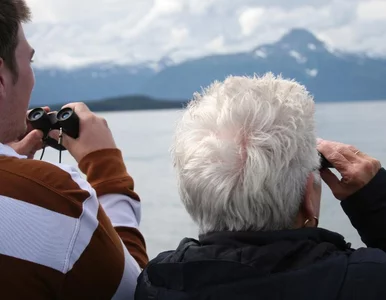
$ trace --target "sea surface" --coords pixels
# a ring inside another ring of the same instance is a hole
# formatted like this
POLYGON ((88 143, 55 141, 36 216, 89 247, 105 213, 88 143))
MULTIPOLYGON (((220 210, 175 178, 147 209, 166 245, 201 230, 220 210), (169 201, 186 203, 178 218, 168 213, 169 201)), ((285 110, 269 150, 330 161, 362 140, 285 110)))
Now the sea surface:
MULTIPOLYGON (((100 113, 108 122, 118 145, 123 152, 126 165, 129 172, 135 180, 135 190, 140 195, 142 203, 142 220, 140 229, 145 237, 150 258, 154 258, 160 251, 174 249, 183 237, 197 237, 197 228, 185 211, 179 199, 176 183, 169 152, 172 136, 176 121, 182 113, 177 110, 157 110, 152 111, 100 113)), ((319 137, 351 144, 370 155, 376 157, 386 166, 386 101, 375 102, 337 103, 329 103, 317 104, 316 110, 317 130, 319 137)), ((327 186, 323 185, 320 226, 341 233, 355 248, 363 245, 358 235, 341 209, 339 201, 335 199, 327 186)), ((52 149, 47 149, 43 160, 58 162, 58 152, 52 149)), ((76 165, 75 160, 65 151, 62 158, 64 163, 76 165)), ((35 158, 41 157, 39 152, 35 158)))

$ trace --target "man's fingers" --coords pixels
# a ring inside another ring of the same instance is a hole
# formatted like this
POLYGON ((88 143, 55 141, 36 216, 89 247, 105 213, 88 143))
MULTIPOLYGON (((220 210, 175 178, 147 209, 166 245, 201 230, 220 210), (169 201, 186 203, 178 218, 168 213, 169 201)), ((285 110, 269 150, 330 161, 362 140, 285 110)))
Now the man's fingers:
POLYGON ((345 145, 341 143, 321 140, 322 139, 318 139, 317 144, 317 148, 319 152, 323 154, 326 159, 340 172, 344 172, 348 170, 350 166, 352 161, 356 160, 355 156, 355 152, 351 150, 345 145))
POLYGON ((325 158, 332 164, 334 168, 338 170, 339 172, 343 172, 347 171, 351 164, 349 160, 342 154, 338 152, 331 152, 333 153, 328 153, 326 156, 324 153, 325 158))
MULTIPOLYGON (((47 106, 43 106, 45 107, 41 107, 44 111, 48 113, 49 111, 50 113, 50 108, 47 106)), ((34 109, 31 109, 27 111, 27 116, 32 110, 34 109)))
MULTIPOLYGON (((353 171, 353 163, 358 162, 362 159, 358 157, 357 158, 355 153, 357 150, 352 146, 347 145, 337 142, 323 141, 318 144, 318 149, 342 176, 341 183, 350 183, 353 179, 354 174, 353 171)), ((331 176, 337 177, 331 172, 326 174, 326 180, 332 178, 331 176)), ((332 187, 329 188, 333 189, 332 187)))
POLYGON ((318 150, 328 159, 328 155, 329 156, 335 152, 337 152, 344 156, 348 161, 354 161, 358 160, 359 156, 364 155, 357 148, 351 145, 347 145, 339 142, 325 141, 321 139, 317 139, 318 150))
POLYGON ((51 130, 48 135, 50 137, 56 140, 60 139, 59 138, 59 130, 51 130))
POLYGON ((73 102, 75 103, 70 103, 63 106, 62 109, 65 108, 70 108, 75 111, 78 115, 86 112, 90 112, 90 111, 87 105, 82 102, 73 102))
POLYGON ((25 149, 26 152, 31 152, 35 151, 35 152, 41 149, 43 145, 43 140, 42 142, 43 135, 42 131, 38 130, 33 130, 22 140, 18 143, 20 143, 20 148, 25 149))
MULTIPOLYGON (((48 135, 50 137, 56 140, 57 142, 59 139, 59 130, 51 130, 48 135)), ((66 149, 68 144, 68 139, 71 138, 63 132, 62 137, 62 143, 61 143, 66 149)))
POLYGON ((43 137, 43 133, 39 130, 34 130, 29 133, 20 141, 12 143, 10 145, 17 153, 21 155, 25 155, 29 158, 33 158, 35 152, 39 150, 43 147, 43 143, 42 139, 43 137))
POLYGON ((339 153, 340 153, 350 162, 355 162, 360 160, 361 159, 359 155, 359 150, 352 146, 346 147, 343 146, 337 149, 339 153))

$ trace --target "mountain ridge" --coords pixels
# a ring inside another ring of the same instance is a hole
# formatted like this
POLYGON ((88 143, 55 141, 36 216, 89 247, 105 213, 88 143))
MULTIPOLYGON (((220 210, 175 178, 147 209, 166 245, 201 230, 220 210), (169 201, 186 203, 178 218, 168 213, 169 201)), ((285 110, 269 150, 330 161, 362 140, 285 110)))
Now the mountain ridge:
POLYGON ((41 104, 56 104, 77 101, 95 101, 108 98, 125 97, 132 95, 140 95, 156 99, 165 99, 165 101, 178 101, 190 99, 195 91, 199 91, 215 80, 223 80, 229 75, 261 75, 269 71, 275 74, 281 74, 286 78, 294 79, 305 85, 314 96, 316 101, 353 101, 386 99, 386 86, 382 78, 386 78, 386 59, 369 57, 362 54, 345 53, 339 50, 333 49, 310 32, 300 28, 294 28, 274 43, 258 46, 248 51, 229 54, 216 54, 188 60, 175 64, 169 57, 164 57, 158 62, 150 62, 127 66, 122 66, 111 64, 97 64, 71 70, 51 69, 36 69, 36 84, 31 101, 32 105, 41 104))

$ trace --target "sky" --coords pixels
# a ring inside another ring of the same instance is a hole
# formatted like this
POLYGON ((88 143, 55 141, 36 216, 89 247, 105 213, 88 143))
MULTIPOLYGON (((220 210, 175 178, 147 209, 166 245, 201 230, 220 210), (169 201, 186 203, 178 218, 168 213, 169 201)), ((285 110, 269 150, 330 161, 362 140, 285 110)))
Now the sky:
POLYGON ((175 62, 217 53, 231 53, 251 50, 260 45, 274 42, 292 28, 306 28, 331 47, 350 52, 364 52, 370 55, 386 56, 386 0, 26 0, 31 8, 33 17, 32 22, 24 26, 27 38, 32 46, 36 49, 35 61, 36 67, 51 67, 72 68, 94 63, 135 64, 169 58, 175 62))

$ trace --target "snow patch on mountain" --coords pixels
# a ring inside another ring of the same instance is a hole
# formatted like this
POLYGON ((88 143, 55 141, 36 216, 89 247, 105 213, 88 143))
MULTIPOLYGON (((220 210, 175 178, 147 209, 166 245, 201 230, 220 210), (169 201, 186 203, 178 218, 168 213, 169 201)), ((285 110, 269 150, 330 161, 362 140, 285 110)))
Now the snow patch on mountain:
POLYGON ((308 59, 298 52, 294 50, 291 50, 289 53, 289 55, 295 59, 298 63, 302 64, 306 63, 308 59))
POLYGON ((316 50, 316 45, 312 43, 309 43, 307 46, 309 50, 314 51, 316 50))
POLYGON ((256 57, 259 57, 264 59, 267 58, 268 55, 267 55, 266 51, 262 50, 264 49, 259 49, 257 50, 256 50, 254 54, 255 54, 256 57))
POLYGON ((315 77, 317 76, 319 72, 318 69, 306 69, 306 71, 307 75, 311 77, 315 77))

